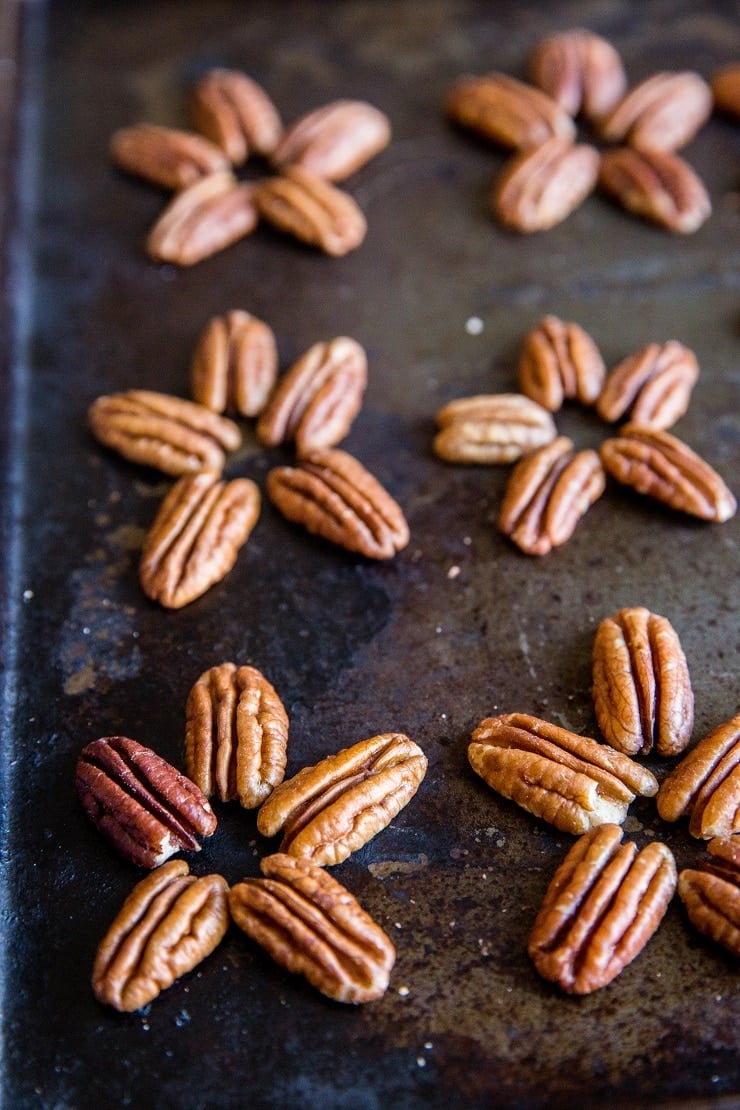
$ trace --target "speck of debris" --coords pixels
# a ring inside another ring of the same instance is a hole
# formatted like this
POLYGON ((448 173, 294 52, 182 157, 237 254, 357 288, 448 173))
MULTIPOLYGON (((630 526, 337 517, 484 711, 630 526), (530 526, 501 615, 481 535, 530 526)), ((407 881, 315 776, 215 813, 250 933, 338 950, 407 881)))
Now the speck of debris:
POLYGON ((449 569, 447 573, 448 579, 454 579, 458 577, 461 572, 461 568, 457 565, 452 565, 449 569))
POLYGON ((480 335, 484 329, 484 324, 482 319, 477 316, 470 316, 465 324, 465 330, 470 335, 480 335))

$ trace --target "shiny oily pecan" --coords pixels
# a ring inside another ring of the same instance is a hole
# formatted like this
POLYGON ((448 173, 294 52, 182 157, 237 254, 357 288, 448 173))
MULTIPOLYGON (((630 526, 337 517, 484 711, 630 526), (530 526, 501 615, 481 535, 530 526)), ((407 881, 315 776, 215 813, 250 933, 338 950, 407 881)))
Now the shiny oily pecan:
POLYGON ((333 446, 347 435, 360 408, 367 382, 367 358, 363 347, 352 338, 341 336, 326 342, 318 342, 302 355, 280 380, 257 424, 257 437, 267 447, 295 440, 299 455, 313 449, 333 446))
POLYGON ((420 747, 403 734, 387 733, 375 736, 325 758, 315 765, 304 769, 277 787, 260 809, 257 821, 258 830, 265 836, 273 836, 282 831, 284 836, 279 851, 311 860, 318 865, 330 866, 342 861, 386 827, 415 794, 426 772, 427 760, 420 747))
POLYGON ((260 215, 276 228, 335 257, 342 256, 359 247, 365 238, 367 226, 364 214, 351 196, 317 175, 299 166, 287 166, 279 176, 262 179, 254 188, 254 200, 260 215))
POLYGON ((410 537, 407 523, 400 507, 373 475, 354 457, 336 448, 307 452, 296 465, 275 468, 268 473, 266 487, 270 499, 286 518, 302 525, 309 531, 351 551, 375 559, 390 558, 407 545, 410 537))
POLYGON ((456 123, 473 131, 484 138, 509 148, 520 149, 537 146, 555 136, 572 141, 575 136, 575 127, 570 116, 556 101, 540 90, 501 73, 495 72, 483 76, 460 78, 448 93, 446 105, 448 115, 456 123))
POLYGON ((605 745, 527 714, 511 713, 482 720, 474 731, 468 750, 468 758, 472 768, 493 790, 564 832, 577 835, 605 823, 621 824, 636 796, 655 796, 659 784, 651 773, 628 757, 605 745))
POLYGON ((88 410, 88 420, 93 434, 100 443, 116 451, 130 461, 154 468, 174 477, 206 468, 220 473, 225 463, 225 452, 236 450, 242 443, 241 431, 236 424, 196 403, 158 392, 146 390, 132 390, 99 397, 88 410))
POLYGON ((523 233, 531 233, 550 229, 565 220, 595 188, 599 174, 600 156, 596 147, 583 143, 574 143, 569 139, 554 137, 534 147, 523 150, 511 158, 495 182, 491 198, 492 211, 502 225, 523 233))
POLYGON ((224 802, 238 799, 242 807, 256 809, 283 779, 287 759, 288 715, 275 689, 261 673, 254 667, 223 663, 206 670, 192 687, 186 703, 185 760, 186 771, 207 797, 216 796, 224 802))
POLYGON ((710 81, 715 108, 719 111, 740 119, 740 62, 735 62, 722 67, 714 72, 710 81))
POLYGON ((206 73, 195 85, 190 99, 190 114, 195 127, 223 150, 233 165, 242 165, 252 153, 268 155, 274 151, 282 136, 283 126, 277 109, 263 88, 246 74, 235 70, 217 68, 206 73))
POLYGON ((676 889, 676 865, 672 854, 665 844, 653 840, 638 852, 635 842, 621 843, 624 831, 616 824, 605 824, 583 835, 572 847, 551 881, 539 911, 529 940, 528 951, 538 973, 570 994, 584 995, 606 986, 640 953, 658 928, 676 889))
POLYGON ((391 126, 388 117, 372 104, 360 100, 340 99, 307 113, 286 129, 279 144, 272 153, 271 162, 280 171, 289 165, 298 165, 327 180, 339 182, 354 173, 389 144, 391 137, 391 126))
POLYGON ((241 310, 232 310, 221 316, 215 316, 208 323, 198 339, 191 363, 191 390, 194 400, 215 412, 233 411, 245 417, 259 416, 265 406, 276 381, 278 370, 278 354, 274 333, 268 325, 249 313, 241 310))
POLYGON ((702 839, 731 836, 740 832, 740 713, 713 730, 688 752, 663 782, 657 797, 657 806, 660 817, 671 823, 688 815, 690 835, 702 839))
POLYGON ((625 143, 636 149, 674 151, 686 145, 709 118, 713 105, 711 89, 698 74, 690 71, 657 73, 631 89, 606 117, 601 121, 599 129, 601 137, 608 142, 625 143))
POLYGON ((111 138, 109 148, 111 158, 118 168, 167 189, 178 190, 189 186, 209 174, 229 169, 229 163, 222 151, 202 135, 182 130, 144 123, 118 129, 111 138))
POLYGON ((519 386, 524 394, 551 412, 558 412, 565 400, 575 400, 584 405, 592 405, 601 392, 605 376, 605 364, 596 344, 589 334, 576 323, 567 323, 552 315, 547 315, 525 337, 518 365, 519 386))
POLYGON ((612 747, 628 755, 647 754, 654 748, 660 756, 676 756, 686 748, 691 738, 694 719, 694 701, 686 659, 677 634, 668 620, 642 607, 623 608, 601 622, 597 630, 593 651, 593 698, 597 721, 603 736, 612 747))
POLYGON ((686 162, 672 152, 648 149, 636 150, 626 146, 603 152, 601 159, 599 178, 599 186, 614 198, 627 210, 676 233, 689 234, 698 230, 711 214, 711 201, 702 181, 686 162))
POLYGON ((177 193, 150 231, 146 243, 146 251, 152 259, 182 266, 190 266, 228 247, 253 231, 258 221, 258 213, 254 201, 254 186, 248 183, 238 183, 230 172, 217 172, 209 175, 177 193))
POLYGON ((727 521, 734 515, 737 506, 734 496, 716 471, 679 439, 665 431, 630 422, 620 430, 618 436, 604 441, 599 448, 602 462, 608 473, 618 481, 679 511, 710 521, 720 523, 727 521))
POLYGON ((102 737, 84 747, 79 756, 76 769, 76 790, 87 815, 93 824, 125 858, 142 867, 155 868, 178 851, 200 851, 199 837, 208 837, 215 832, 217 820, 206 797, 196 785, 150 749, 127 737, 102 737))
POLYGON ((691 922, 697 930, 706 935, 736 956, 740 956, 740 836, 714 838, 706 847, 711 858, 697 869, 686 869, 678 874, 678 892, 691 922))
POLYGON ((566 542, 572 535, 579 521, 604 491, 605 475, 597 453, 591 450, 575 452, 572 441, 566 437, 559 437, 551 443, 527 455, 517 463, 508 481, 498 520, 499 529, 526 554, 541 556, 566 542))
POLYGON ((308 860, 278 853, 261 860, 262 878, 248 878, 232 887, 229 896, 231 916, 236 925, 265 950, 274 961, 291 973, 303 975, 311 985, 333 1000, 346 1003, 364 1003, 381 997, 387 988, 395 959, 395 950, 388 937, 348 890, 322 868, 308 860))
POLYGON ((671 427, 687 410, 691 393, 700 373, 695 353, 679 342, 671 340, 663 344, 652 343, 624 360, 610 372, 596 406, 597 412, 604 420, 616 422, 628 414, 632 422, 663 429, 671 427))
POLYGON ((505 393, 501 394, 482 394, 454 400, 438 411, 435 418, 439 430, 433 441, 433 450, 439 458, 452 463, 490 464, 509 463, 553 440, 557 433, 553 419, 542 406, 522 394, 505 393))
POLYGON ((532 81, 574 117, 580 114, 591 121, 597 121, 609 112, 621 99, 627 87, 626 74, 619 54, 607 40, 588 30, 578 28, 548 36, 538 43, 529 59, 529 71, 532 81))
POLYGON ((140 584, 148 597, 171 609, 180 608, 198 598, 232 569, 240 549, 248 538, 259 516, 261 500, 258 487, 249 479, 220 480, 215 472, 201 471, 180 479, 166 496, 145 539, 139 569, 140 584))
POLYGON ((124 1012, 135 1011, 148 1004, 177 979, 199 965, 219 944, 229 926, 228 885, 222 876, 213 874, 197 878, 189 873, 188 864, 178 860, 164 864, 141 881, 129 895, 98 948, 93 966, 92 985, 97 1001, 124 1012))

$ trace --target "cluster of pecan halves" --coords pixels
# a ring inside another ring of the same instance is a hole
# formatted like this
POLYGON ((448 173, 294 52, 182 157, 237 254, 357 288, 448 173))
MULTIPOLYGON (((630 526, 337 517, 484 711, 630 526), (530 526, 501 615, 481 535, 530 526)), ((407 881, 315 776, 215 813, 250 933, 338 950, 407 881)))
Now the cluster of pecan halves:
POLYGON ((145 241, 148 255, 156 260, 189 267, 252 233, 261 218, 284 232, 335 257, 359 248, 367 231, 365 216, 351 195, 334 184, 347 178, 388 145, 391 137, 390 121, 382 111, 362 100, 341 99, 316 108, 285 128, 275 104, 257 82, 240 71, 221 68, 209 71, 195 84, 189 101, 193 131, 142 123, 116 130, 110 141, 110 154, 117 167, 175 193, 145 241), (234 171, 254 155, 266 160, 274 173, 250 182, 238 180, 234 171))
POLYGON ((98 948, 91 977, 97 1000, 123 1011, 138 1010, 214 951, 232 921, 286 970, 304 975, 311 984, 335 1001, 358 1003, 378 999, 387 988, 396 953, 390 939, 346 889, 324 869, 343 860, 386 827, 415 794, 425 774, 428 761, 420 747, 400 732, 377 735, 329 756, 285 781, 289 719, 278 693, 259 670, 225 662, 202 673, 187 697, 184 749, 187 777, 149 748, 127 737, 102 737, 83 747, 76 768, 76 790, 89 819, 124 858, 153 872, 133 889, 98 948), (200 850, 199 839, 213 835, 218 824, 209 797, 257 811, 257 829, 266 838, 283 832, 279 851, 261 860, 262 877, 247 878, 231 887, 219 873, 195 878, 184 861, 169 859, 176 852, 200 850))
POLYGON ((449 92, 446 105, 451 120, 498 145, 515 151, 492 187, 491 207, 500 224, 520 232, 540 232, 561 223, 598 187, 632 213, 677 233, 694 233, 711 214, 711 202, 703 183, 688 163, 674 152, 688 144, 708 119, 714 106, 740 117, 740 95, 734 66, 716 72, 711 85, 694 71, 660 72, 629 89, 622 60, 611 43, 589 30, 575 29, 548 36, 537 44, 529 58, 530 85, 499 72, 460 78, 449 92), (601 142, 620 144, 602 152, 594 144, 576 141, 576 116, 588 123, 601 142))
POLYGON ((581 326, 548 314, 524 339, 518 370, 521 393, 485 394, 453 400, 437 412, 433 450, 445 462, 469 464, 495 464, 516 462, 507 486, 498 519, 500 530, 528 555, 544 555, 568 540, 585 512, 605 492, 607 476, 672 508, 710 522, 722 523, 734 516, 737 501, 719 474, 680 439, 666 431, 686 410, 700 369, 694 353, 676 340, 651 344, 624 359, 608 374, 596 343, 581 326), (571 439, 558 435, 552 413, 558 411, 566 399, 593 406, 605 421, 629 420, 614 437, 605 439, 598 450, 576 450, 571 439))

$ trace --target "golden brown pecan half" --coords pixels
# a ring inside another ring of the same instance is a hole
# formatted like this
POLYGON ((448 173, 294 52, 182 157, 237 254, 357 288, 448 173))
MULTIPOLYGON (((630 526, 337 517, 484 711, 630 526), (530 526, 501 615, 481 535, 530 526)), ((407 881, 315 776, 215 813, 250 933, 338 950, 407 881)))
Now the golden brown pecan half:
POLYGON ((638 852, 634 842, 621 844, 623 830, 615 824, 606 824, 587 833, 575 843, 557 870, 545 895, 530 937, 528 951, 539 974, 571 994, 584 995, 608 985, 640 953, 658 928, 676 889, 676 868, 673 856, 665 844, 653 840, 638 852))
POLYGON ((560 223, 576 209, 595 188, 599 174, 600 154, 594 146, 554 137, 533 148, 521 151, 510 159, 495 182, 491 197, 491 209, 501 225, 523 233, 531 233, 550 229, 560 223))
POLYGON ((271 161, 276 168, 283 169, 289 165, 298 165, 327 180, 340 181, 351 175, 388 145, 391 137, 391 126, 388 117, 372 104, 360 100, 340 99, 314 110, 303 116, 286 129, 280 142, 272 153, 271 161))
POLYGON ((347 435, 354 419, 360 409, 367 381, 367 358, 363 347, 352 338, 341 336, 326 342, 318 342, 302 355, 280 380, 257 424, 257 436, 261 443, 271 446, 294 440, 299 454, 318 448, 333 446, 347 435))
POLYGON ((716 727, 687 753, 662 784, 657 799, 658 812, 663 819, 670 822, 689 816, 689 830, 692 836, 703 839, 729 836, 740 832, 740 714, 716 727))
POLYGON ((208 323, 198 338, 191 365, 191 390, 195 400, 215 412, 233 411, 247 417, 257 416, 263 409, 276 381, 278 369, 278 354, 274 333, 268 325, 249 313, 241 310, 232 310, 221 316, 215 316, 208 323))
POLYGON ((144 123, 118 129, 112 136, 109 145, 110 156, 118 168, 168 189, 178 190, 193 184, 204 176, 229 169, 229 163, 222 151, 205 137, 192 132, 144 123))
POLYGON ((565 399, 575 400, 585 405, 594 404, 602 389, 605 375, 605 364, 596 344, 589 334, 577 324, 564 322, 554 315, 547 315, 525 337, 518 366, 519 382, 522 392, 551 412, 559 411, 565 399))
POLYGON ((483 394, 454 400, 438 411, 435 418, 439 430, 433 442, 433 450, 438 457, 448 462, 457 463, 494 464, 515 462, 523 455, 553 440, 557 433, 553 419, 543 407, 523 394, 483 394))
POLYGON ((486 139, 510 148, 519 149, 536 146, 555 136, 570 140, 575 137, 575 128, 571 117, 556 101, 540 90, 501 73, 494 72, 483 76, 461 78, 448 93, 446 105, 448 115, 456 123, 472 130, 486 139))
POLYGON ((217 947, 227 930, 229 922, 228 885, 222 876, 213 874, 197 878, 191 874, 185 861, 172 861, 165 864, 141 881, 129 895, 98 948, 92 974, 93 991, 98 1001, 124 1012, 134 1011, 148 1004, 177 979, 197 966, 217 947))
POLYGON ((740 881, 730 881, 703 869, 683 869, 678 876, 678 894, 684 904, 689 920, 697 930, 725 948, 735 956, 740 958, 740 881))
POLYGON ((631 89, 601 122, 599 130, 602 138, 610 142, 625 143, 638 149, 674 151, 687 144, 708 119, 712 109, 712 95, 710 87, 698 74, 690 71, 657 73, 631 89))
POLYGON ((228 247, 254 230, 259 219, 254 200, 254 185, 247 183, 238 183, 230 172, 212 173, 179 192, 169 204, 151 230, 146 243, 146 251, 155 260, 185 266, 192 265, 228 247))
POLYGON ((365 238, 367 227, 364 215, 351 195, 298 165, 286 167, 280 176, 265 178, 255 186, 254 199, 261 216, 278 229, 332 256, 341 256, 359 247, 365 238))
POLYGON ((634 423, 665 429, 671 427, 687 410, 692 390, 698 378, 699 366, 694 352, 679 342, 671 340, 663 344, 652 343, 624 360, 610 372, 596 406, 598 414, 607 421, 617 421, 628 415, 634 423))
POLYGON ((698 230, 711 214, 711 201, 702 181, 686 162, 676 155, 666 151, 621 147, 602 153, 599 177, 599 186, 614 198, 627 210, 672 231, 688 235, 698 230))
POLYGON ((91 430, 98 441, 131 461, 155 468, 174 477, 205 468, 220 472, 225 462, 225 451, 235 451, 241 444, 241 433, 237 425, 199 404, 162 393, 146 390, 132 390, 122 393, 101 396, 90 406, 88 417, 91 430))
POLYGON ((734 62, 720 68, 713 73, 710 82, 715 108, 719 111, 740 119, 740 62, 734 62))
POLYGON ((375 736, 325 758, 315 765, 304 769, 276 788, 260 809, 257 822, 258 829, 264 836, 273 836, 282 830, 283 836, 280 851, 310 859, 318 865, 335 865, 366 843, 388 824, 415 794, 426 772, 427 760, 421 748, 406 736, 398 733, 386 733, 375 736))
POLYGON ((660 756, 674 756, 680 754, 690 742, 694 719, 694 701, 686 659, 677 634, 668 620, 642 607, 623 608, 601 622, 597 630, 593 651, 593 696, 597 722, 604 737, 611 746, 629 755, 649 753, 654 746, 660 756))
POLYGON ((90 821, 113 845, 119 853, 137 865, 152 868, 158 866, 177 851, 200 851, 198 837, 208 837, 215 832, 217 820, 205 796, 196 785, 150 749, 127 737, 115 736, 101 738, 87 745, 79 755, 76 770, 76 790, 90 821))
POLYGON ((597 453, 591 449, 574 453, 573 442, 566 437, 559 437, 551 443, 527 455, 518 462, 509 479, 499 515, 499 528, 526 554, 540 556, 565 543, 572 535, 579 521, 605 489, 605 475, 597 453))
POLYGON ((612 109, 623 96, 627 84, 625 71, 619 54, 607 40, 588 30, 578 28, 548 36, 539 42, 530 56, 529 70, 532 81, 556 101, 572 116, 580 114, 592 121, 597 121, 612 109))
POLYGON ((165 497, 144 543, 139 569, 140 583, 146 595, 168 608, 179 608, 198 598, 232 569, 240 549, 249 537, 260 513, 260 496, 258 487, 249 479, 220 480, 217 473, 201 471, 180 479, 165 497))
POLYGON ((473 769, 493 789, 529 812, 549 822, 562 831, 576 835, 608 822, 622 824, 629 806, 637 795, 652 796, 658 792, 658 782, 652 774, 628 757, 605 745, 527 714, 511 713, 482 720, 473 733, 467 756, 473 769))
POLYGON ((235 70, 217 68, 208 72, 198 81, 193 90, 190 105, 191 116, 194 126, 223 150, 233 165, 242 165, 251 153, 269 155, 276 147, 282 135, 282 123, 275 105, 261 86, 246 74, 235 70))
POLYGON ((210 668, 202 674, 191 689, 186 705, 185 762, 187 773, 208 798, 215 795, 224 803, 237 799, 244 808, 257 808, 283 779, 287 760, 288 716, 276 690, 259 671, 253 667, 224 663, 210 668))
POLYGON ((270 498, 283 515, 314 533, 353 552, 375 559, 389 559, 408 544, 409 529, 401 508, 370 472, 356 459, 344 451, 330 448, 308 452, 296 465, 274 468, 267 475, 267 491, 270 498))
POLYGON ((706 520, 720 523, 729 520, 737 510, 735 498, 718 473, 683 442, 668 432, 630 422, 621 429, 617 437, 605 440, 600 447, 601 462, 611 476, 642 494, 652 497, 674 509, 706 520))
POLYGON ((274 961, 291 973, 302 975, 323 994, 339 1002, 364 1003, 381 997, 387 988, 395 958, 395 950, 389 938, 351 894, 326 871, 308 860, 278 853, 261 860, 262 878, 248 878, 232 887, 229 896, 231 915, 236 925, 268 952, 274 961))

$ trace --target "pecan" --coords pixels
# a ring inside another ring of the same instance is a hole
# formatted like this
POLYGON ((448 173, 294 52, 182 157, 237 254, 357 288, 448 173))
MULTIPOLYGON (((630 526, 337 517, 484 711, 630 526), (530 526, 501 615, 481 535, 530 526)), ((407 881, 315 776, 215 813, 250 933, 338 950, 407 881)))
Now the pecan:
POLYGON ((720 68, 713 73, 710 83, 714 101, 714 107, 719 111, 740 119, 740 62, 734 62, 720 68))
POLYGON ((551 412, 559 411, 565 399, 576 400, 585 405, 591 405, 601 393, 605 375, 604 361, 594 341, 588 333, 576 323, 567 323, 552 315, 547 315, 525 338, 520 357, 518 370, 520 387, 523 393, 551 412))
POLYGON ((318 865, 332 865, 340 862, 366 843, 389 823, 415 794, 426 772, 427 760, 420 747, 403 734, 388 733, 375 736, 325 758, 315 765, 304 769, 278 786, 261 807, 257 821, 258 830, 265 836, 273 836, 282 830, 284 836, 279 850, 295 856, 308 858, 318 865))
POLYGON ((236 799, 246 808, 257 808, 283 779, 287 759, 288 715, 275 689, 259 671, 252 667, 223 663, 204 672, 191 689, 186 707, 185 756, 187 773, 209 798, 215 794, 224 803, 236 799))
POLYGON ((278 355, 274 333, 268 325, 249 313, 241 310, 232 310, 221 316, 215 316, 208 323, 198 339, 191 364, 191 388, 194 399, 215 412, 234 411, 246 417, 258 416, 264 407, 276 380, 278 368, 278 355))
POLYGON ((575 137, 575 127, 570 116, 556 101, 540 90, 501 73, 494 72, 483 76, 461 78, 451 89, 447 98, 447 113, 453 121, 496 143, 515 149, 537 146, 555 136, 570 140, 575 137))
POLYGON ((687 163, 678 156, 667 151, 621 147, 603 152, 600 166, 599 185, 629 211, 677 233, 688 234, 695 232, 711 214, 711 201, 703 183, 687 163))
POLYGON ((289 165, 298 165, 327 180, 340 181, 351 175, 389 144, 391 136, 390 120, 382 111, 365 101, 344 99, 334 101, 303 116, 286 129, 280 142, 272 153, 271 161, 276 168, 283 169, 289 165))
POLYGON ((225 462, 225 451, 235 451, 241 444, 241 432, 236 424, 196 403, 158 392, 146 390, 131 390, 126 392, 101 396, 89 407, 88 416, 91 430, 100 443, 116 451, 128 460, 155 468, 174 477, 205 468, 220 472, 225 462))
POLYGON ((605 440, 599 448, 603 465, 610 475, 644 495, 650 496, 674 509, 706 520, 720 523, 729 520, 737 510, 735 498, 718 473, 683 442, 668 432, 631 422, 621 429, 617 437, 605 440))
POLYGON ((152 750, 125 736, 102 737, 83 748, 76 766, 76 790, 87 815, 99 831, 107 837, 119 853, 137 865, 150 868, 157 867, 178 850, 200 851, 198 837, 208 837, 215 832, 217 820, 206 798, 198 787, 152 750))
POLYGON ((240 549, 249 537, 260 513, 260 496, 258 487, 250 479, 235 479, 229 482, 221 481, 215 472, 201 471, 180 479, 166 496, 145 539, 139 569, 140 582, 145 594, 168 608, 180 608, 203 594, 231 570, 240 549))
POLYGON ((497 179, 492 192, 491 203, 493 212, 501 224, 519 232, 528 233, 547 230, 559 224, 573 212, 594 189, 598 179, 600 156, 596 148, 584 143, 575 144, 569 139, 554 137, 532 148, 521 151, 511 158, 497 179))
POLYGON ((658 790, 658 782, 652 774, 628 757, 603 744, 526 714, 511 713, 482 720, 473 733, 467 756, 473 769, 493 789, 529 812, 549 822, 562 831, 576 835, 608 822, 622 824, 629 806, 636 796, 654 796, 658 790))
POLYGON ((314 533, 353 552, 375 559, 388 559, 407 545, 409 538, 408 526, 401 509, 391 496, 359 461, 344 451, 331 449, 309 451, 295 467, 285 466, 272 469, 267 475, 267 491, 270 498, 283 515, 314 533))
POLYGON ((579 521, 605 489, 605 475, 597 453, 591 449, 574 452, 572 441, 566 437, 559 437, 551 443, 527 455, 518 462, 509 479, 499 515, 499 528, 525 553, 531 555, 545 555, 554 547, 564 544, 572 535, 579 521))
POLYGON ((192 265, 228 247, 254 230, 259 219, 254 200, 254 186, 248 183, 238 183, 230 172, 212 173, 176 194, 149 233, 145 248, 152 259, 182 266, 192 265))
POLYGON ((670 822, 676 821, 685 816, 689 816, 689 831, 692 836, 702 839, 729 836, 740 832, 740 713, 713 730, 688 752, 662 783, 657 799, 658 812, 663 819, 670 822))
POLYGON ((438 411, 435 418, 439 430, 433 442, 433 448, 438 457, 448 462, 493 464, 514 462, 525 454, 553 440, 557 434, 555 425, 549 413, 540 405, 521 394, 483 394, 454 400, 438 411))
POLYGON ((732 881, 703 869, 684 869, 678 875, 678 893, 692 924, 697 930, 725 948, 736 957, 740 957, 740 872, 732 881))
POLYGON ((251 153, 269 155, 276 147, 282 135, 282 123, 277 109, 263 88, 251 78, 240 71, 218 68, 206 73, 196 84, 191 95, 190 109, 193 125, 224 151, 233 165, 242 165, 251 153))
POLYGON ((193 184, 204 176, 229 169, 229 163, 221 150, 202 135, 182 130, 144 123, 118 129, 111 138, 109 147, 111 158, 120 169, 168 189, 178 190, 193 184))
POLYGON ((197 966, 217 947, 227 930, 229 922, 228 885, 222 876, 213 874, 197 878, 190 874, 186 862, 177 860, 165 864, 138 883, 126 900, 98 948, 92 974, 93 991, 98 1001, 124 1012, 134 1011, 148 1004, 177 979, 197 966))
POLYGON ((541 977, 558 984, 566 993, 584 995, 607 985, 641 952, 660 924, 676 889, 676 867, 672 852, 662 843, 653 840, 638 852, 634 842, 621 844, 623 830, 615 824, 606 824, 585 834, 573 845, 551 881, 535 921, 528 945, 529 955, 541 977))
POLYGON ((667 619, 642 607, 624 608, 602 621, 597 630, 593 651, 593 696, 597 722, 604 737, 611 746, 628 755, 648 754, 654 746, 660 756, 675 756, 682 752, 690 741, 694 718, 694 701, 686 659, 677 634, 667 619))
POLYGON ((315 246, 332 256, 341 256, 359 247, 365 238, 367 227, 364 215, 352 197, 335 186, 300 166, 286 166, 281 175, 264 179, 255 186, 254 199, 261 216, 277 228, 310 245, 315 246))
POLYGON ((257 424, 257 435, 261 443, 272 446, 294 440, 299 454, 317 448, 333 446, 347 435, 360 408, 367 381, 367 357, 361 345, 349 337, 338 337, 326 342, 318 342, 302 355, 279 382, 257 424))
POLYGON ((593 122, 606 115, 621 99, 626 89, 626 74, 619 54, 607 40, 590 31, 578 28, 548 36, 539 42, 530 57, 529 70, 532 81, 556 101, 572 116, 580 114, 593 122))
POLYGON ((277 853, 260 861, 263 878, 248 878, 232 887, 229 896, 230 911, 235 924, 264 949, 276 963, 290 972, 302 975, 323 994, 339 1002, 360 1003, 380 998, 387 988, 395 958, 395 950, 389 938, 349 892, 326 871, 308 860, 277 853))
POLYGON ((692 390, 698 378, 699 368, 695 354, 681 343, 671 340, 663 344, 652 343, 624 360, 610 372, 596 406, 598 414, 606 421, 617 421, 627 414, 634 423, 665 429, 675 423, 687 410, 692 390))
POLYGON ((627 144, 639 149, 673 151, 685 146, 695 135, 710 116, 712 108, 712 95, 710 87, 698 74, 690 71, 657 73, 631 89, 606 117, 601 121, 599 129, 602 138, 607 141, 627 144))

